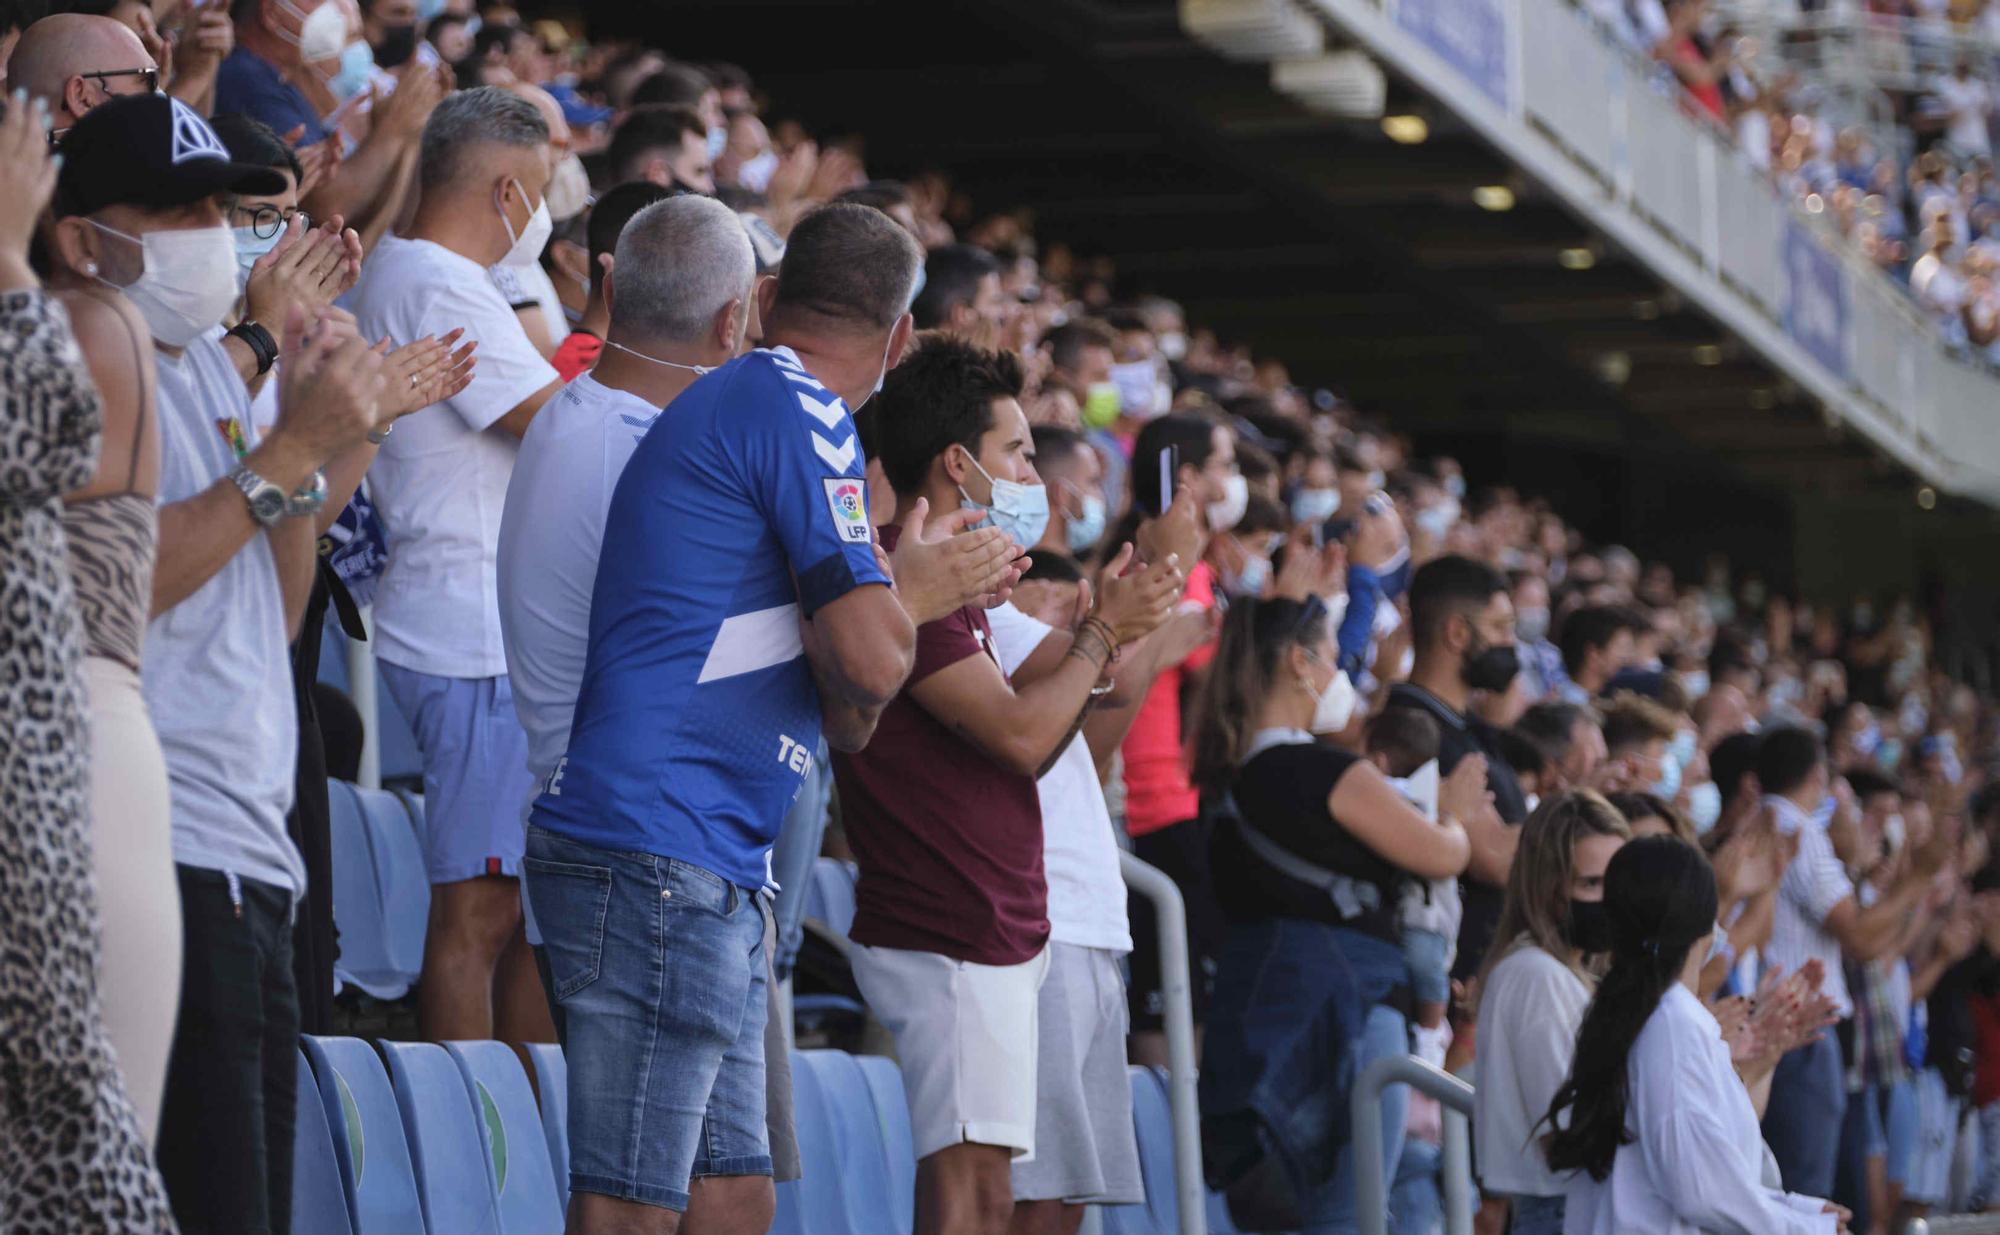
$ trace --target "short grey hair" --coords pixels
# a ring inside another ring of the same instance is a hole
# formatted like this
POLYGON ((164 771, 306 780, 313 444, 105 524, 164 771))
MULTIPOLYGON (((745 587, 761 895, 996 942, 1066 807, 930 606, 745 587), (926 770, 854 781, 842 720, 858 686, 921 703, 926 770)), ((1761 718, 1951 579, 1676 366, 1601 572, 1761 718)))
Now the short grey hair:
POLYGON ((493 144, 523 148, 546 145, 551 139, 549 127, 535 106, 522 97, 496 87, 483 87, 451 93, 434 108, 422 132, 420 151, 420 187, 426 192, 447 187, 465 171, 468 155, 480 146, 493 144))
POLYGON ((746 229, 736 213, 715 199, 688 194, 653 203, 634 215, 620 233, 614 251, 612 313, 612 331, 677 342, 697 342, 709 332, 717 314, 733 300, 747 300, 755 277, 755 256, 746 229))

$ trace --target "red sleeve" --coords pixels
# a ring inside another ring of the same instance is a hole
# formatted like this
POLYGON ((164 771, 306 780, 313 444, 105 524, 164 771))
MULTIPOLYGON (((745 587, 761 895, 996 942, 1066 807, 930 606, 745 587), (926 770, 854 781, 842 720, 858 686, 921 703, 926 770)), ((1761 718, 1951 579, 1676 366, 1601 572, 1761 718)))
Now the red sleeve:
POLYGON ((917 628, 914 666, 908 682, 914 684, 973 655, 982 653, 985 649, 983 612, 975 618, 973 610, 961 609, 943 618, 922 625, 917 628))
MULTIPOLYGON (((1204 610, 1213 609, 1215 601, 1213 584, 1214 576, 1211 567, 1204 561, 1198 563, 1189 574, 1184 592, 1183 605, 1198 604, 1204 610)), ((1216 641, 1212 640, 1190 653, 1181 663, 1184 668, 1190 670, 1203 670, 1212 660, 1216 651, 1216 641)))

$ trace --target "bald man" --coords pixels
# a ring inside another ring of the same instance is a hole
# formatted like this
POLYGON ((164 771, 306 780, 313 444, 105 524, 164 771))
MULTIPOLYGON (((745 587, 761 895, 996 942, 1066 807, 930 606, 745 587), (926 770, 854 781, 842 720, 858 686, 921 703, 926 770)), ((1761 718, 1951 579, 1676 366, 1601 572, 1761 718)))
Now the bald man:
POLYGON ((7 82, 10 89, 25 89, 30 96, 47 100, 55 134, 61 135, 84 115, 110 98, 152 92, 158 87, 158 66, 129 26, 107 17, 65 13, 46 17, 23 30, 7 62, 7 82))

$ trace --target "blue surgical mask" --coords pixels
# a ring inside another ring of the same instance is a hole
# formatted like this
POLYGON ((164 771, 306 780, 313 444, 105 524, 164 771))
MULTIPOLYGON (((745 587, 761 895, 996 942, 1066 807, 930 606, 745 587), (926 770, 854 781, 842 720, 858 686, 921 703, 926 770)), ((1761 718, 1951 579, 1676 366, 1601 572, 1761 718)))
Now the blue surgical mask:
POLYGON ((1105 501, 1100 495, 1087 493, 1080 495, 1082 510, 1076 517, 1069 520, 1066 526, 1066 541, 1072 553, 1081 554, 1096 544, 1104 534, 1108 515, 1105 501))
POLYGON ((444 12, 447 5, 447 0, 417 0, 416 13, 418 25, 426 25, 444 12))
POLYGON ((1693 730, 1682 729, 1676 732, 1668 747, 1667 758, 1683 771, 1690 765, 1697 752, 1696 736, 1693 730))
POLYGON ((1705 835, 1714 827, 1720 816, 1722 803, 1719 788, 1713 781, 1696 784, 1690 787, 1687 808, 1687 812, 1698 833, 1705 835))
POLYGON ((1226 574, 1223 579, 1224 591, 1238 597, 1260 597, 1270 577, 1271 563, 1269 558, 1261 556, 1251 556, 1246 558, 1240 570, 1232 575, 1226 574))
POLYGON ((985 511, 991 524, 1005 533, 1016 544, 1025 548, 1035 545, 1046 531, 1049 515, 1046 487, 1040 484, 1027 484, 992 477, 968 451, 966 456, 989 482, 992 490, 991 504, 973 502, 960 487, 963 508, 985 511))
POLYGON ((234 227, 232 232, 238 263, 237 281, 239 293, 246 287, 254 264, 272 250, 283 237, 286 228, 280 227, 269 237, 258 237, 253 227, 234 227))
POLYGON ((1899 764, 1903 748, 1902 740, 1894 738, 1885 738, 1875 751, 1878 764, 1886 771, 1894 771, 1899 764))
POLYGON ((1305 488, 1295 492, 1291 502, 1291 512, 1295 523, 1310 525, 1322 523, 1337 512, 1341 503, 1341 496, 1338 488, 1305 488))
POLYGON ((722 126, 712 126, 707 129, 706 138, 708 155, 711 161, 720 157, 725 151, 727 139, 727 130, 722 126))
POLYGON ((331 92, 337 98, 344 101, 357 95, 368 85, 375 67, 372 48, 365 40, 356 40, 345 47, 341 53, 338 70, 328 84, 331 92))
POLYGON ((1661 778, 1649 787, 1649 791, 1664 800, 1671 802, 1678 792, 1682 777, 1681 767, 1673 758, 1670 752, 1661 759, 1662 773, 1661 778))

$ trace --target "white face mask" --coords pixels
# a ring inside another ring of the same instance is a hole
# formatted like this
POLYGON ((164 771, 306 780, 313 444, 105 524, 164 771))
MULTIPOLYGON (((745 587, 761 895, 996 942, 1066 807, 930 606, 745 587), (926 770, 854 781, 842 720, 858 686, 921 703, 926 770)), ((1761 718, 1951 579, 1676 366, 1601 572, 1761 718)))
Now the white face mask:
POLYGON ((1221 500, 1209 503, 1207 509, 1211 530, 1217 533, 1225 532, 1235 527, 1241 520, 1247 507, 1248 492, 1247 480, 1238 472, 1229 476, 1225 482, 1225 495, 1221 500))
POLYGON ((334 0, 325 0, 308 15, 290 0, 277 0, 278 6, 300 22, 299 31, 295 36, 281 26, 276 27, 280 36, 297 47, 302 59, 309 62, 335 59, 341 55, 347 43, 347 31, 345 18, 334 0))
POLYGON ((1345 671, 1337 670, 1326 689, 1317 693, 1314 713, 1308 729, 1315 734, 1339 733, 1345 730, 1352 716, 1356 698, 1356 693, 1345 671))
POLYGON ((775 152, 767 150, 747 160, 739 167, 737 177, 740 187, 760 194, 765 191, 780 161, 775 152))
POLYGON ((220 323, 237 300, 238 256, 233 232, 227 227, 156 231, 137 237, 88 219, 98 229, 140 246, 143 266, 139 278, 123 287, 98 279, 121 292, 139 309, 157 343, 180 349, 220 323))
POLYGON ((590 203, 590 185, 588 175, 579 157, 572 152, 558 162, 546 188, 544 200, 552 220, 567 220, 582 212, 590 203))
MULTIPOLYGON (((496 206, 511 242, 509 250, 500 260, 499 265, 518 268, 531 265, 538 260, 552 233, 553 224, 545 198, 536 208, 518 236, 509 220, 504 200, 499 201, 496 206)), ((517 181, 513 181, 520 190, 525 201, 525 189, 517 181)))

